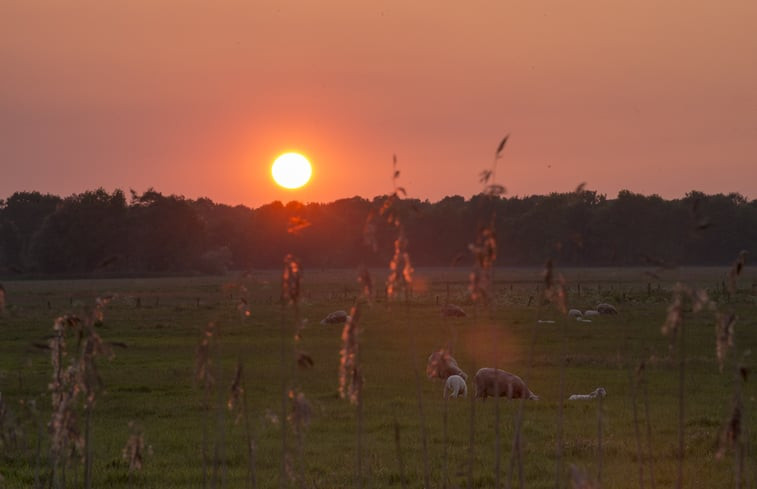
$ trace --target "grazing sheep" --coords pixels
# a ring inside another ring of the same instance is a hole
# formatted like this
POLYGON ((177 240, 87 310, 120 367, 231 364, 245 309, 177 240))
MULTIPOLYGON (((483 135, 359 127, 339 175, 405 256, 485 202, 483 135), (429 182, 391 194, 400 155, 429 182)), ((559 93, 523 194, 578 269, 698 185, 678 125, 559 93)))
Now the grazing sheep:
POLYGON ((568 316, 571 317, 577 318, 581 318, 583 315, 581 311, 577 309, 570 309, 568 312, 568 316))
POLYGON ((603 387, 599 387, 589 394, 574 394, 569 397, 568 400, 589 400, 594 399, 598 397, 602 399, 606 398, 606 391, 603 387))
POLYGON ((601 303, 596 306, 596 310, 601 314, 611 314, 613 315, 618 313, 617 309, 613 306, 610 304, 605 303, 601 303))
POLYGON ((443 395, 444 399, 448 399, 449 397, 456 398, 460 395, 467 397, 467 385, 465 379, 459 375, 451 375, 446 379, 445 384, 444 393, 443 395))
POLYGON ((464 379, 468 377, 458 366, 456 361, 445 348, 432 353, 428 359, 426 371, 428 378, 437 378, 446 379, 452 375, 458 375, 464 379))
POLYGON ((338 310, 329 314, 323 319, 319 322, 323 325, 330 324, 339 324, 344 323, 350 319, 350 317, 346 311, 342 310, 338 310))
POLYGON ((595 310, 586 310, 583 315, 586 318, 591 317, 598 316, 600 315, 599 311, 595 310))
POLYGON ((464 310, 460 307, 456 305, 447 303, 441 309, 441 315, 444 317, 463 317, 467 316, 464 310))
POLYGON ((529 390, 524 381, 516 375, 499 369, 489 368, 482 368, 475 374, 475 397, 484 399, 488 396, 505 396, 510 399, 523 398, 533 400, 539 400, 539 397, 529 390))

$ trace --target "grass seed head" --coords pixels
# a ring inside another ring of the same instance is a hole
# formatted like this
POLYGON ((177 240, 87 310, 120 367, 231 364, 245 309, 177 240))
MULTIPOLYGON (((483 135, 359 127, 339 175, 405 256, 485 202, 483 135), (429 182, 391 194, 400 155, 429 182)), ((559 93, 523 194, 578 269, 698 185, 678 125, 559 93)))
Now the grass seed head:
POLYGON ((583 470, 572 464, 570 465, 571 481, 571 485, 572 489, 599 489, 601 488, 600 484, 596 481, 590 479, 583 470))
POLYGON ((729 349, 734 346, 734 336, 736 317, 735 313, 725 314, 718 313, 716 319, 716 353, 720 371, 722 372, 725 358, 729 349))
POLYGON ((729 276, 728 287, 730 292, 733 293, 736 291, 737 281, 738 278, 741 274, 745 265, 745 259, 748 252, 745 250, 741 250, 738 255, 731 268, 729 272, 729 276))
POLYGON ((374 289, 372 277, 368 269, 363 265, 358 272, 358 281, 362 287, 362 297, 369 302, 372 301, 374 289))
POLYGON ((661 331, 663 335, 670 336, 675 336, 683 321, 684 295, 687 289, 679 283, 673 288, 673 299, 670 305, 668 306, 666 319, 662 326, 661 331))
POLYGON ((292 428, 298 435, 302 433, 303 430, 309 426, 312 416, 312 409, 303 392, 290 389, 288 395, 291 405, 290 412, 287 418, 287 420, 292 428))
POLYGON ((301 267, 298 259, 291 254, 287 254, 284 259, 284 268, 282 274, 282 299, 285 300, 291 304, 297 303, 300 297, 301 289, 301 267))
POLYGON ((229 397, 227 401, 227 408, 231 411, 237 410, 237 416, 234 423, 238 422, 242 415, 242 399, 244 394, 243 377, 243 364, 238 360, 233 382, 230 389, 229 397))
POLYGON ((400 227, 400 231, 398 236, 394 243, 394 254, 390 262, 390 273, 387 282, 387 296, 392 297, 396 296, 400 290, 408 290, 412 286, 414 270, 411 264, 410 256, 407 250, 408 241, 404 233, 404 229, 400 227))
POLYGON ((210 321, 204 328, 196 353, 195 379, 199 386, 208 391, 215 383, 215 379, 212 371, 211 344, 216 332, 216 324, 210 321))
POLYGON ((340 351, 339 380, 339 394, 342 399, 349 399, 353 404, 357 404, 362 391, 363 379, 358 365, 359 337, 359 328, 360 310, 358 305, 353 305, 348 319, 345 323, 342 333, 342 347, 340 351))
MULTIPOLYGON (((141 471, 143 467, 145 452, 145 446, 143 433, 141 428, 134 421, 130 421, 128 425, 130 434, 124 447, 122 450, 122 459, 129 464, 129 472, 141 471)), ((151 452, 151 447, 147 447, 147 452, 151 452)))
POLYGON ((491 290, 493 285, 492 274, 494 263, 496 259, 497 245, 496 236, 492 225, 483 227, 479 230, 478 235, 474 243, 469 244, 469 250, 474 254, 474 268, 469 277, 469 290, 472 300, 476 301, 489 302, 491 295, 491 290))

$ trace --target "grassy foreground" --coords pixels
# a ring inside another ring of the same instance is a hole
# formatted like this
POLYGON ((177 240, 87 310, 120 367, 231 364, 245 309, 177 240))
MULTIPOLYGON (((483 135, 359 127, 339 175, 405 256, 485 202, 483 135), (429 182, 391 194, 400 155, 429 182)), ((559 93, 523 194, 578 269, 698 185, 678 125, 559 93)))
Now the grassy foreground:
MULTIPOLYGON (((685 312, 684 426, 684 487, 730 487, 742 479, 746 488, 757 486, 754 378, 743 383, 737 433, 731 445, 720 440, 733 417, 735 395, 742 387, 739 364, 753 371, 754 358, 745 354, 757 344, 755 275, 747 268, 734 294, 723 289, 727 269, 682 269, 653 280, 638 269, 564 270, 568 306, 585 310, 607 301, 617 306, 619 315, 597 317, 590 323, 571 321, 538 300, 539 269, 496 270, 494 314, 466 303, 466 270, 417 270, 413 298, 388 304, 383 296, 361 310, 360 359, 365 380, 361 410, 337 395, 342 325, 319 325, 319 320, 336 309, 348 310, 359 290, 354 271, 305 271, 300 308, 280 305, 281 273, 275 271, 217 278, 50 281, 5 281, 6 303, 0 318, 0 487, 49 487, 51 474, 50 434, 52 366, 47 344, 55 317, 91 309, 97 297, 112 296, 95 330, 107 342, 115 342, 113 358, 96 358, 104 389, 98 391, 91 417, 92 487, 399 487, 466 487, 535 487, 571 487, 571 465, 578 467, 589 480, 600 479, 604 488, 675 487, 678 474, 680 345, 661 332, 676 281, 707 290, 721 313, 737 313, 734 342, 720 373, 715 351, 715 311, 685 312), (478 368, 496 366, 522 376, 542 400, 523 403, 520 458, 512 448, 519 401, 472 400, 474 375, 478 368), (441 382, 425 378, 426 359, 432 351, 448 346, 469 379, 469 398, 443 401, 441 382), (196 355, 205 326, 216 324, 210 352, 214 386, 206 393, 195 380, 196 355), (132 421, 141 428, 144 440, 142 469, 130 471, 122 455, 132 421), (228 410, 227 404, 238 360, 243 364, 246 410, 228 410), (300 410, 301 432, 287 418, 294 403, 286 396, 290 389, 303 393, 311 412, 300 410), (609 393, 603 401, 559 401, 573 393, 588 393, 601 386, 609 393), (442 318, 438 309, 447 297, 469 313, 464 318, 442 318), (295 347, 313 358, 313 368, 297 368, 295 347), (295 346, 294 335, 297 314, 307 321, 295 346), (247 439, 253 439, 254 461, 250 461, 247 439)), ((67 488, 83 486, 82 460, 74 455, 65 470, 67 488)), ((373 279, 382 285, 387 273, 378 270, 373 279)))

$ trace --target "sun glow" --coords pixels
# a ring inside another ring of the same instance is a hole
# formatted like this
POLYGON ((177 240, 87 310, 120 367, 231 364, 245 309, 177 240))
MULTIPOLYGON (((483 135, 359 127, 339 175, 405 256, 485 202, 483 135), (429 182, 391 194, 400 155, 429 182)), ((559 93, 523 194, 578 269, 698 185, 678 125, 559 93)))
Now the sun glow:
POLYGON ((291 152, 280 155, 274 162, 271 169, 271 173, 273 178, 277 184, 285 188, 294 189, 301 187, 309 181, 312 173, 312 168, 310 163, 306 157, 298 153, 291 152))

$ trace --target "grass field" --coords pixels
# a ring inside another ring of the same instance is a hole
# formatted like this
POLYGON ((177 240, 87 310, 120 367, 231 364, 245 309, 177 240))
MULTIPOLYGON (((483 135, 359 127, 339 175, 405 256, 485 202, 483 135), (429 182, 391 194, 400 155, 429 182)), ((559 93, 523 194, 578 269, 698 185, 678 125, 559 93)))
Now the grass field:
MULTIPOLYGON (((675 487, 678 475, 680 350, 673 339, 661 333, 676 281, 707 290, 720 312, 736 312, 735 339, 721 374, 715 352, 715 312, 685 313, 684 428, 684 487, 734 487, 740 477, 746 487, 757 487, 754 378, 744 384, 738 443, 717 457, 720 434, 732 416, 735 394, 742 383, 736 369, 741 364, 753 371, 754 355, 743 356, 757 344, 757 275, 746 269, 734 294, 723 289, 728 269, 676 269, 653 279, 641 269, 564 269, 568 307, 588 309, 603 301, 614 304, 620 313, 585 323, 570 320, 539 300, 540 269, 496 269, 494 313, 467 303, 467 269, 417 270, 412 299, 387 303, 382 294, 361 312, 360 359, 365 380, 361 409, 338 397, 338 374, 342 325, 320 325, 319 320, 331 311, 350 308, 359 290, 355 272, 304 270, 302 299, 297 309, 280 305, 281 273, 261 271, 238 277, 54 281, 4 281, 6 304, 0 319, 0 387, 4 411, 0 410, 0 487, 48 487, 50 480, 51 354, 45 349, 56 317, 73 312, 86 316, 98 297, 113 296, 96 331, 105 341, 117 343, 113 358, 96 359, 104 387, 97 395, 91 417, 92 487, 250 487, 247 436, 254 438, 254 482, 257 487, 423 487, 427 477, 430 487, 520 487, 520 476, 528 488, 570 487, 570 464, 579 467, 589 479, 601 478, 603 488, 675 487), (472 400, 472 378, 478 368, 495 366, 521 375, 541 400, 522 403, 521 471, 512 446, 520 401, 472 400), (469 398, 443 401, 441 382, 426 379, 425 366, 430 352, 449 345, 461 368, 469 374, 469 398), (205 327, 212 321, 217 327, 210 350, 215 384, 207 395, 195 380, 196 353, 205 327), (141 427, 145 442, 143 469, 131 472, 122 455, 132 420, 141 427), (291 387, 304 394, 313 415, 299 437, 286 419, 292 402, 285 395, 291 387), (243 363, 247 419, 225 408, 238 359, 243 363), (307 320, 295 347, 313 357, 313 368, 298 369, 294 360, 296 316, 307 320), (587 393, 601 386, 609 395, 602 401, 559 401, 573 393, 587 393), (447 299, 466 308, 467 318, 442 318, 438 308, 447 299), (634 389, 638 366, 644 361, 644 382, 634 389), (249 317, 239 310, 240 298, 247 300, 249 317), (210 462, 203 470, 203 448, 210 462)), ((75 456, 66 470, 67 487, 83 486, 82 460, 75 456)), ((382 285, 387 273, 375 270, 374 281, 382 285)), ((72 358, 76 338, 67 338, 72 358)), ((79 406, 79 427, 85 416, 79 406)))

